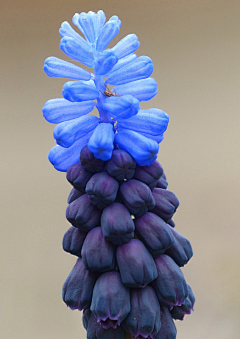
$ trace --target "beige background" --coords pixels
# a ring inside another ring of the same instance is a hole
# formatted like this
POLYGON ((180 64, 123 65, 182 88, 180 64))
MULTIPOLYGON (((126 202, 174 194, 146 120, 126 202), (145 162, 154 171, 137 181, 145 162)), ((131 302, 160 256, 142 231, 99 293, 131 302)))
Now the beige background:
POLYGON ((144 104, 143 108, 158 107, 170 114, 170 124, 164 140, 160 147, 159 159, 165 170, 169 183, 169 189, 175 192, 181 203, 175 218, 177 230, 190 239, 194 250, 194 257, 183 270, 197 297, 194 313, 182 322, 177 322, 178 338, 236 339, 240 337, 240 272, 239 220, 240 184, 239 130, 240 46, 239 42, 240 24, 240 0, 152 0, 148 1, 124 0, 99 1, 25 0, 1 1, 0 12, 0 25, 1 125, 0 141, 1 153, 1 232, 0 261, 1 267, 0 290, 0 337, 6 339, 48 339, 85 338, 80 312, 71 312, 61 300, 61 287, 76 259, 63 252, 61 245, 62 237, 69 225, 65 219, 66 200, 70 189, 64 174, 55 171, 47 159, 48 152, 54 144, 52 133, 53 127, 42 118, 41 108, 48 99, 61 96, 61 89, 65 80, 48 78, 42 70, 44 59, 51 55, 67 59, 59 47, 58 29, 64 20, 70 21, 75 12, 104 9, 107 18, 115 14, 123 21, 119 39, 130 33, 136 33, 142 43, 137 54, 151 57, 155 65, 153 76, 159 84, 159 94, 150 102, 144 104))

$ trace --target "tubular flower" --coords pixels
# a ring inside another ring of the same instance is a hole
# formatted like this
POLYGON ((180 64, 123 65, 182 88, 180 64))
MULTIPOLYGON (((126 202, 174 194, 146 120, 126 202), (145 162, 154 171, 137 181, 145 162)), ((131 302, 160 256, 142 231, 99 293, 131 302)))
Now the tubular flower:
POLYGON ((72 79, 64 84, 62 93, 63 98, 52 99, 47 101, 43 108, 43 115, 48 122, 59 124, 55 127, 53 135, 56 140, 57 145, 52 148, 49 154, 49 160, 57 170, 66 172, 70 166, 79 161, 79 153, 84 146, 88 145, 89 150, 93 153, 95 158, 106 161, 111 158, 114 147, 126 150, 135 160, 138 165, 150 165, 157 158, 158 144, 163 140, 163 134, 167 127, 169 118, 167 114, 157 109, 141 110, 140 101, 147 101, 153 98, 158 92, 156 80, 150 78, 154 67, 151 59, 146 56, 137 57, 135 52, 140 45, 138 38, 135 34, 129 34, 121 40, 112 48, 106 48, 119 32, 122 23, 117 16, 112 16, 107 23, 104 12, 100 10, 96 13, 92 12, 87 13, 75 14, 72 19, 73 23, 81 33, 77 33, 68 22, 63 22, 59 31, 61 37, 60 48, 68 57, 93 69, 93 71, 88 71, 81 67, 55 57, 47 57, 43 69, 48 76, 72 79), (98 111, 99 117, 90 114, 95 107, 98 111))
POLYGON ((60 46, 67 56, 82 63, 84 68, 51 56, 45 61, 44 70, 50 76, 72 79, 63 86, 63 98, 49 100, 43 107, 43 115, 50 122, 56 124, 53 134, 57 144, 49 153, 49 159, 56 169, 67 172, 67 180, 72 186, 67 202, 66 217, 71 225, 64 235, 62 244, 65 252, 78 257, 77 261, 64 283, 62 296, 64 303, 73 310, 83 310, 82 320, 88 339, 176 339, 176 330, 174 320, 183 318, 193 310, 195 298, 191 288, 186 282, 181 269, 191 258, 193 254, 190 241, 175 230, 175 224, 172 218, 180 203, 174 193, 167 190, 168 183, 163 168, 157 160, 158 148, 168 124, 168 115, 159 109, 154 108, 143 110, 140 106, 140 101, 151 99, 157 92, 157 82, 150 77, 153 70, 153 64, 150 58, 143 56, 137 58, 135 52, 140 45, 136 34, 129 34, 111 48, 106 48, 120 30, 121 22, 116 15, 111 17, 107 23, 104 11, 75 14, 72 23, 81 31, 80 35, 65 21, 58 32, 62 38, 60 46), (99 111, 99 117, 89 114, 95 108, 99 111), (93 68, 93 73, 85 70, 85 66, 93 68))

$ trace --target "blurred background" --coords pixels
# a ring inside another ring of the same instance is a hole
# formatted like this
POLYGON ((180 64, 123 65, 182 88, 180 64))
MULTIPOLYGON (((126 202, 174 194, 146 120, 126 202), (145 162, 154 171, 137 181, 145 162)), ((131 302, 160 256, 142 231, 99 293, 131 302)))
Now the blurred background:
POLYGON ((57 0, 12 0, 8 2, 1 0, 0 29, 1 118, 0 132, 1 162, 1 191, 0 284, 0 327, 1 339, 46 339, 87 338, 81 323, 81 314, 66 307, 61 298, 62 285, 75 262, 75 258, 62 251, 62 238, 69 226, 65 218, 66 201, 71 188, 65 178, 65 174, 56 171, 48 161, 47 155, 54 142, 52 135, 53 126, 45 121, 42 115, 41 108, 48 99, 61 97, 62 86, 66 80, 49 78, 44 74, 42 67, 46 57, 55 56, 69 60, 59 48, 58 30, 62 21, 70 21, 75 12, 104 10, 108 20, 115 13, 122 21, 121 30, 114 43, 130 33, 137 33, 141 44, 137 54, 151 57, 155 66, 153 76, 159 84, 159 94, 150 102, 142 103, 143 108, 158 107, 170 115, 170 123, 160 148, 158 159, 166 173, 170 188, 180 200, 180 206, 174 218, 177 230, 192 241, 194 256, 183 271, 187 281, 192 287, 197 299, 194 312, 183 321, 177 321, 178 339, 192 338, 231 339, 239 338, 240 328, 240 230, 238 217, 240 196, 239 124, 240 50, 239 36, 240 28, 240 0, 174 0, 152 0, 148 1, 126 0, 87 0, 57 0))

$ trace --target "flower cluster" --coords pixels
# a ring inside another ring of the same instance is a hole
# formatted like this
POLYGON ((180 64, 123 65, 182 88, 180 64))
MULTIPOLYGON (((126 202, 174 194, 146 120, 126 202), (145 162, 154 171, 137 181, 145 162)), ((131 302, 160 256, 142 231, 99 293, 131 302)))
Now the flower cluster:
POLYGON ((43 114, 46 120, 57 125, 54 130, 53 135, 57 143, 51 150, 49 154, 49 160, 57 170, 66 172, 70 166, 78 162, 80 151, 86 144, 96 158, 105 161, 110 159, 114 148, 123 149, 130 153, 137 163, 142 166, 151 164, 156 159, 159 148, 158 144, 163 140, 163 134, 167 127, 169 119, 168 115, 160 109, 141 110, 139 101, 148 101, 157 94, 157 82, 149 76, 153 73, 153 64, 150 58, 146 56, 137 57, 135 53, 140 44, 135 34, 129 34, 117 43, 114 47, 105 49, 120 30, 121 22, 117 16, 111 17, 107 23, 103 10, 96 13, 92 12, 77 14, 73 15, 73 23, 83 34, 85 39, 72 28, 68 22, 63 22, 59 31, 61 37, 60 48, 71 58, 94 70, 94 73, 68 62, 55 57, 47 58, 44 65, 44 70, 48 76, 75 79, 65 83, 62 92, 63 98, 53 99, 47 101, 43 108, 43 114), (99 111, 99 117, 89 114, 95 107, 99 111), (111 90, 109 86, 113 86, 111 90))

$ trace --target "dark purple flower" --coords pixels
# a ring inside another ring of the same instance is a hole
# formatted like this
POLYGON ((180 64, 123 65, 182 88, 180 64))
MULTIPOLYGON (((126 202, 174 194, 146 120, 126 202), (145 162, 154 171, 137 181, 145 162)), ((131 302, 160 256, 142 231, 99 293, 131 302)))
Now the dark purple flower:
POLYGON ((172 227, 173 229, 175 226, 175 221, 174 223, 173 219, 171 219, 168 221, 168 225, 172 227))
POLYGON ((96 283, 94 288, 91 306, 91 310, 96 317, 98 322, 100 322, 103 328, 108 328, 110 327, 117 328, 126 317, 130 311, 130 290, 123 285, 121 279, 119 272, 108 272, 102 274, 98 279, 96 283))
POLYGON ((85 193, 85 188, 87 183, 91 177, 92 177, 93 173, 86 171, 82 165, 78 162, 70 167, 67 172, 67 179, 74 187, 80 191, 85 193))
POLYGON ((129 314, 123 322, 122 327, 134 338, 142 339, 146 338, 149 339, 153 339, 157 333, 160 329, 161 325, 160 314, 160 306, 154 291, 150 286, 146 286, 145 288, 141 289, 131 289, 131 310, 129 314))
POLYGON ((84 311, 83 309, 82 319, 83 325, 86 331, 88 328, 88 326, 90 318, 92 313, 91 313, 90 309, 85 309, 84 311))
POLYGON ((94 173, 103 171, 103 170, 105 166, 105 162, 100 159, 95 158, 93 153, 88 149, 87 145, 83 147, 80 154, 80 162, 81 164, 87 172, 88 171, 94 173))
POLYGON ((126 242, 130 241, 134 236, 134 230, 135 228, 134 223, 128 210, 125 206, 120 203, 114 203, 104 208, 101 218, 101 224, 103 235, 105 239, 112 242, 117 245, 121 245, 126 242))
POLYGON ((193 309, 195 301, 195 297, 190 286, 190 285, 187 284, 188 288, 188 295, 184 302, 181 306, 176 306, 171 310, 171 314, 174 319, 176 319, 183 320, 183 319, 186 314, 190 314, 193 309))
POLYGON ((176 327, 173 320, 170 312, 167 307, 162 306, 161 309, 161 326, 160 330, 157 334, 155 338, 156 339, 176 339, 177 331, 176 327))
POLYGON ((115 258, 115 246, 110 242, 106 241, 103 236, 101 227, 95 227, 88 233, 85 240, 83 244, 81 255, 85 268, 91 271, 97 271, 104 272, 109 271, 114 269, 116 261, 115 258))
POLYGON ((159 300, 160 304, 169 308, 170 310, 174 306, 178 306, 182 305, 184 301, 188 294, 188 290, 186 281, 182 272, 178 265, 174 262, 172 258, 164 254, 154 259, 158 272, 158 276, 156 280, 151 283, 151 284, 155 291, 159 300))
POLYGON ((163 172, 162 176, 158 179, 156 186, 158 188, 166 189, 168 185, 168 182, 167 182, 165 173, 163 172))
POLYGON ((124 339, 124 335, 125 335, 123 328, 118 326, 116 329, 111 327, 107 329, 103 328, 99 322, 98 322, 96 316, 95 318, 94 314, 91 314, 91 315, 88 326, 87 333, 87 339, 124 339))
POLYGON ((153 213, 148 212, 141 217, 135 220, 135 231, 138 237, 147 247, 153 256, 158 256, 164 253, 166 249, 170 248, 174 242, 174 238, 171 231, 169 226, 165 222, 165 221, 153 213))
POLYGON ((83 195, 84 195, 84 192, 82 192, 78 190, 73 187, 68 197, 68 201, 67 199, 68 204, 69 204, 83 195))
POLYGON ((117 149, 112 152, 112 156, 110 160, 107 162, 106 169, 107 171, 111 176, 116 178, 117 180, 122 181, 125 179, 130 180, 133 176, 135 171, 136 163, 129 153, 121 149, 117 149))
POLYGON ((155 200, 156 204, 154 208, 150 210, 159 216, 164 220, 167 222, 171 219, 176 210, 179 205, 179 202, 177 198, 174 193, 165 189, 159 188, 155 188, 152 190, 152 194, 155 200))
POLYGON ((152 281, 156 279, 158 275, 155 263, 151 255, 144 245, 140 240, 136 239, 129 240, 129 242, 117 247, 116 253, 117 261, 123 284, 128 287, 135 288, 143 288, 147 285, 152 281))
POLYGON ((136 217, 140 217, 148 211, 154 208, 156 204, 151 191, 149 187, 145 184, 137 180, 133 179, 130 180, 125 182, 120 186, 120 194, 121 198, 128 209, 129 209, 130 213, 134 214, 136 217))
POLYGON ((151 165, 141 166, 137 165, 135 171, 134 177, 133 178, 145 183, 146 184, 148 185, 151 190, 155 187, 159 179, 163 173, 163 170, 160 164, 156 161, 154 161, 151 165))
POLYGON ((98 173, 94 174, 88 182, 86 188, 86 194, 87 192, 89 198, 93 204, 102 209, 104 208, 108 205, 112 203, 113 203, 116 198, 117 193, 119 185, 118 182, 107 173, 105 172, 100 172, 102 173, 98 173))
POLYGON ((90 230, 96 226, 99 225, 102 211, 92 204, 87 195, 88 194, 84 194, 84 195, 75 200, 68 205, 66 212, 66 217, 69 222, 74 226, 86 232, 90 230))
POLYGON ((73 226, 71 226, 65 234, 63 238, 63 243, 62 243, 64 251, 70 253, 79 257, 81 256, 81 251, 83 243, 87 233, 82 231, 77 228, 76 228, 73 226))
POLYGON ((183 236, 173 228, 171 227, 170 229, 175 240, 173 246, 166 251, 166 254, 172 258, 180 267, 185 265, 190 260, 193 255, 192 247, 188 239, 183 236))
POLYGON ((78 259, 75 265, 66 280, 63 286, 62 294, 63 300, 72 310, 78 309, 79 310, 86 309, 90 307, 92 298, 93 290, 94 286, 99 274, 95 272, 91 272, 85 269, 81 258, 78 259))

